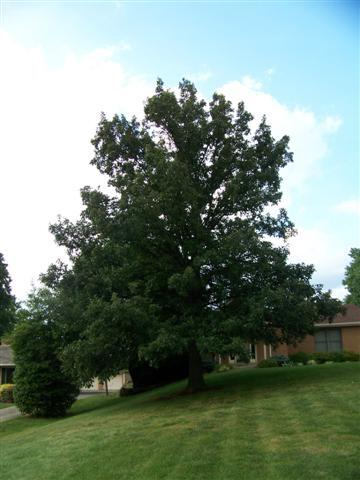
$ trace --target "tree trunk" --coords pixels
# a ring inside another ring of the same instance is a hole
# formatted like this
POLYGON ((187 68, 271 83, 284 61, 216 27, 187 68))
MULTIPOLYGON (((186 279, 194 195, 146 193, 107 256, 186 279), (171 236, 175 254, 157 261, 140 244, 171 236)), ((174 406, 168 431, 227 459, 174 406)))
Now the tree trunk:
POLYGON ((191 342, 189 346, 189 352, 188 350, 189 360, 189 373, 187 389, 188 392, 195 392, 204 389, 205 385, 203 374, 202 359, 195 342, 191 342))
POLYGON ((105 386, 106 396, 110 395, 109 394, 108 387, 108 383, 106 379, 105 381, 105 386))

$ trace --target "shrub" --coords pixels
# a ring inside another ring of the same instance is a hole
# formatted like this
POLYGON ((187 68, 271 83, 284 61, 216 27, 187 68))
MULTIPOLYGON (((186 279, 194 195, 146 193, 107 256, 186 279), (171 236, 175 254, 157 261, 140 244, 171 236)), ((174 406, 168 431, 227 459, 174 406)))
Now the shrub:
POLYGON ((328 361, 337 362, 344 362, 345 360, 344 353, 342 352, 329 352, 329 356, 330 360, 328 361))
POLYGON ((4 385, 0 385, 0 401, 4 403, 12 403, 14 402, 13 391, 14 385, 12 384, 2 384, 4 385))
POLYGON ((212 360, 202 360, 202 364, 203 372, 210 373, 214 371, 215 369, 215 362, 212 360))
POLYGON ((316 360, 314 361, 318 364, 323 364, 327 362, 332 360, 331 355, 329 352, 316 352, 311 355, 311 359, 316 360))
POLYGON ((290 355, 289 356, 290 361, 295 362, 293 363, 299 364, 306 365, 310 359, 311 358, 310 355, 304 352, 297 352, 297 353, 290 355))
POLYGON ((278 367, 278 361, 274 358, 268 358, 270 359, 263 360, 257 365, 259 369, 260 368, 267 368, 278 367))
POLYGON ((349 351, 344 351, 343 353, 344 361, 360 361, 360 354, 358 353, 353 352, 349 351))
POLYGON ((35 319, 22 322, 16 327, 12 345, 15 355, 15 361, 16 365, 15 376, 14 400, 20 411, 25 414, 47 417, 57 417, 65 415, 66 411, 76 399, 78 392, 77 386, 62 370, 62 365, 58 353, 58 346, 50 323, 43 323, 35 319))
POLYGON ((221 364, 217 366, 216 371, 220 373, 228 371, 233 369, 234 367, 232 365, 228 364, 221 364))
POLYGON ((285 355, 282 354, 278 355, 274 355, 269 358, 277 362, 277 366, 290 366, 290 364, 289 357, 285 355))
POLYGON ((343 352, 318 352, 311 355, 311 358, 315 360, 317 364, 322 364, 330 362, 335 362, 356 361, 360 361, 360 354, 345 351, 343 352))

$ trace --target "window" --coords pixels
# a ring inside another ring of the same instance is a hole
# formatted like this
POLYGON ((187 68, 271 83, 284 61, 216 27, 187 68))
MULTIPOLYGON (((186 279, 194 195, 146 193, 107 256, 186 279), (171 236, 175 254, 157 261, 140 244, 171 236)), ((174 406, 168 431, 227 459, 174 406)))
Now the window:
POLYGON ((2 367, 1 372, 1 384, 9 384, 13 383, 13 374, 15 369, 11 367, 2 367))
POLYGON ((342 351, 342 346, 341 329, 329 328, 331 329, 321 330, 315 333, 315 340, 316 352, 333 352, 342 351))

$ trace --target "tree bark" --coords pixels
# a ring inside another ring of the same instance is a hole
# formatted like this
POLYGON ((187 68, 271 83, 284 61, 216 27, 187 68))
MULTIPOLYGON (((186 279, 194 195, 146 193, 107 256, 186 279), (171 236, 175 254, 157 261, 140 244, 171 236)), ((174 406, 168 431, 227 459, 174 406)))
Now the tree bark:
POLYGON ((189 349, 188 353, 189 357, 189 375, 188 380, 187 391, 192 393, 204 389, 205 387, 205 383, 203 375, 202 359, 196 344, 194 341, 189 344, 189 349))
POLYGON ((109 394, 108 387, 108 383, 106 379, 105 381, 105 386, 106 396, 110 395, 109 394))

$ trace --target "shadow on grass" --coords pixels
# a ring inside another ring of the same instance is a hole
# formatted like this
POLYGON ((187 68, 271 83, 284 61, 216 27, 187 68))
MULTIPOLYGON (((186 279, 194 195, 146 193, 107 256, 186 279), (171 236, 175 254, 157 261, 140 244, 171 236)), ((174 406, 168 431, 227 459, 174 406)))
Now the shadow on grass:
POLYGON ((291 391, 298 392, 302 386, 317 388, 326 383, 346 384, 349 378, 354 376, 354 371, 359 371, 359 386, 360 384, 360 362, 351 362, 325 365, 269 368, 268 369, 240 368, 222 373, 213 373, 206 376, 206 384, 207 388, 192 395, 184 394, 184 384, 180 383, 169 386, 158 391, 154 391, 152 396, 144 397, 142 402, 137 402, 138 406, 152 403, 155 400, 159 402, 171 402, 175 400, 184 403, 202 401, 206 398, 213 400, 227 397, 230 401, 232 397, 241 398, 247 398, 262 395, 276 395, 291 391))

